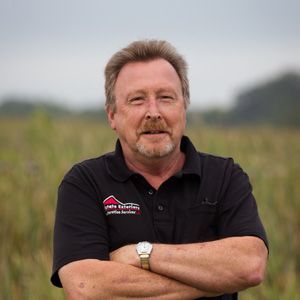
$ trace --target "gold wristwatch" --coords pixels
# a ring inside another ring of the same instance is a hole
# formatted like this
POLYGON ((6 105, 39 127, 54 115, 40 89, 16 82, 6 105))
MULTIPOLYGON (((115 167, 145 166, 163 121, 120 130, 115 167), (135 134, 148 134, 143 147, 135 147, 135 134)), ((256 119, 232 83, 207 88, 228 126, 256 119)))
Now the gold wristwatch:
POLYGON ((144 242, 139 242, 136 246, 136 250, 140 258, 141 264, 141 266, 143 269, 150 270, 150 265, 149 260, 152 249, 152 244, 146 241, 142 241, 144 242))

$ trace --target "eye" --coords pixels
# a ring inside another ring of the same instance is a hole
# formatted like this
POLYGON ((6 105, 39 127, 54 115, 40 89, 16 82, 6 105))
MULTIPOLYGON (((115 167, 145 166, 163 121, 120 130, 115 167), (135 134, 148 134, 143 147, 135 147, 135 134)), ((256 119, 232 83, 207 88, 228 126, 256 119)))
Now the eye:
POLYGON ((160 96, 160 99, 167 102, 170 102, 174 100, 174 97, 170 95, 164 94, 160 96))
POLYGON ((145 98, 142 96, 135 96, 137 97, 133 97, 129 99, 129 103, 132 104, 136 105, 141 104, 144 102, 145 98))

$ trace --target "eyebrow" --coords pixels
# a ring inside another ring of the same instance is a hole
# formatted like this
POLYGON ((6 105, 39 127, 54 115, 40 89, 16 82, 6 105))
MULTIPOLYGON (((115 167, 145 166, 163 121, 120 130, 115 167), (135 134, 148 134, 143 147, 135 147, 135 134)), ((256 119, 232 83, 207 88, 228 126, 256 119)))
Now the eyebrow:
MULTIPOLYGON (((155 93, 167 92, 176 93, 176 91, 174 89, 170 88, 160 88, 154 92, 157 92, 155 93)), ((129 93, 130 94, 138 93, 145 94, 147 93, 147 89, 140 89, 138 90, 134 90, 129 93)))
POLYGON ((161 93, 167 92, 170 93, 177 94, 175 90, 171 88, 161 88, 156 92, 161 93))
POLYGON ((146 94, 146 90, 142 89, 138 89, 140 90, 134 90, 128 93, 130 94, 127 95, 140 94, 146 94))
MULTIPOLYGON (((154 92, 158 93, 156 94, 166 93, 170 93, 176 96, 177 96, 177 94, 175 90, 171 88, 167 87, 165 88, 160 88, 154 92)), ((139 90, 134 90, 130 92, 129 91, 128 98, 129 98, 137 94, 146 95, 147 93, 147 89, 137 89, 139 90)))

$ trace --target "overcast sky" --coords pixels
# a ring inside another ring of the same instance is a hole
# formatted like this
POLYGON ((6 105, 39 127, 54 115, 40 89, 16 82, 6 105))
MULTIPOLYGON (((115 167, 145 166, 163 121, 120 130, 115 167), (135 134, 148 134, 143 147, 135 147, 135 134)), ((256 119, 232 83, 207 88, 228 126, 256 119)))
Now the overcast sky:
POLYGON ((0 0, 0 99, 8 95, 20 95, 50 97, 73 108, 103 103, 104 96, 103 83, 103 71, 107 61, 113 53, 136 39, 153 38, 169 40, 189 62, 189 74, 191 89, 191 108, 228 107, 238 92, 248 87, 288 70, 300 70, 300 0, 213 0, 159 1, 129 0, 125 1, 75 0, 0 0))

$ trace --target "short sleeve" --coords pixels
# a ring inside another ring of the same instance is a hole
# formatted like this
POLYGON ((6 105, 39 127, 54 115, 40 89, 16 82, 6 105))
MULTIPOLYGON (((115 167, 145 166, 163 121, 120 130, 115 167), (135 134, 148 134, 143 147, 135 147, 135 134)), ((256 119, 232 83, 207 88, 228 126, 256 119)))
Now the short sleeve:
POLYGON ((258 212, 256 201, 253 195, 251 186, 248 175, 242 170, 238 164, 232 164, 227 170, 225 175, 226 179, 225 189, 219 207, 217 222, 218 235, 222 238, 236 236, 255 236, 261 238, 268 248, 268 243, 266 234, 258 212))
POLYGON ((58 196, 54 229, 53 252, 53 272, 51 278, 51 282, 56 286, 61 287, 61 283, 58 274, 58 270, 67 263, 78 260, 92 258, 102 260, 109 260, 107 226, 105 216, 99 204, 97 193, 93 187, 93 183, 83 172, 79 167, 73 167, 73 169, 66 175, 58 189, 58 196))

